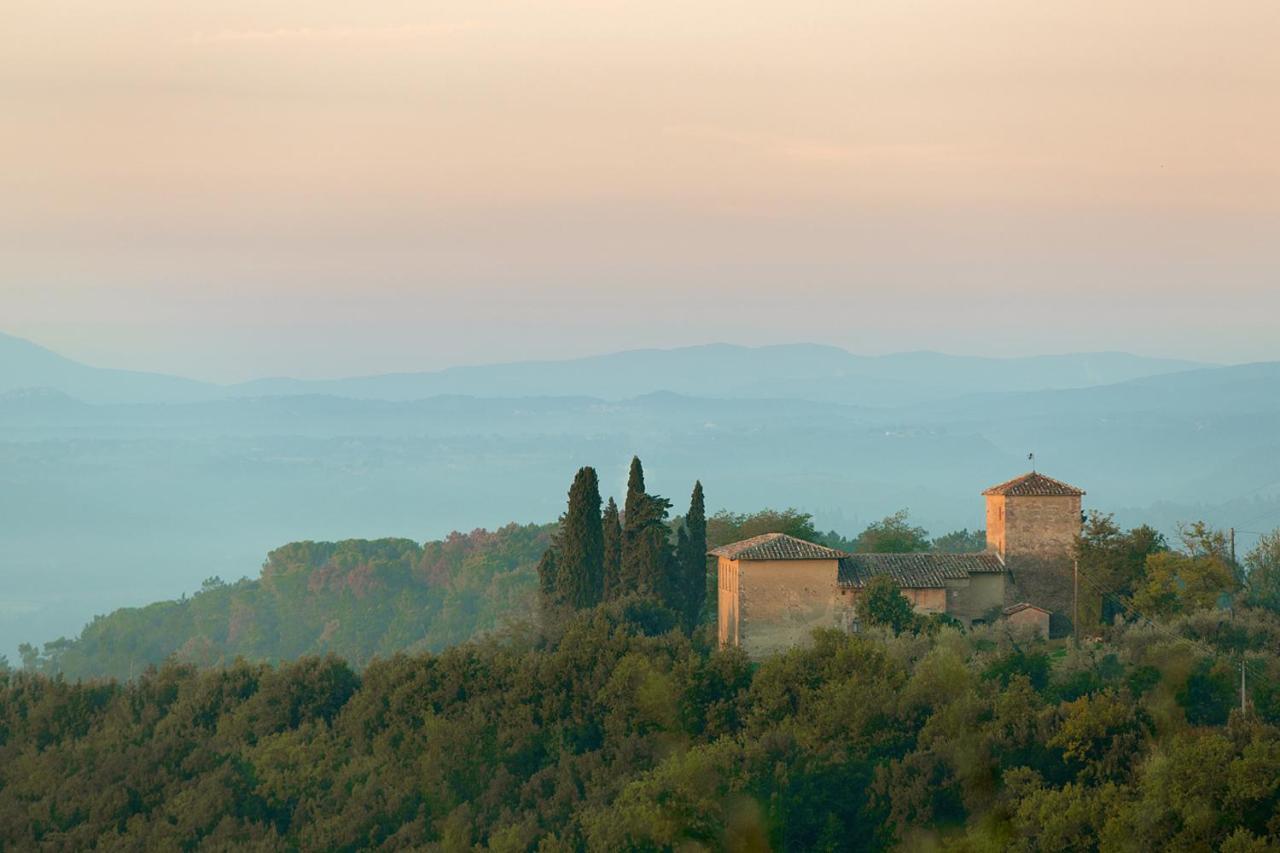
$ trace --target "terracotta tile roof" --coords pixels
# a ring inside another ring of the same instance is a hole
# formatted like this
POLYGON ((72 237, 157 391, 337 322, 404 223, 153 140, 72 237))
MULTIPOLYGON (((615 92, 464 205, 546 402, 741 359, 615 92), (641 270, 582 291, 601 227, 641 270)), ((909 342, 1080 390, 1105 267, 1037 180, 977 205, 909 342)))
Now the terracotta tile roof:
POLYGON ((888 574, 902 589, 942 588, 947 580, 963 580, 973 574, 1002 573, 1006 569, 995 554, 984 552, 964 554, 920 553, 898 554, 853 554, 841 560, 839 570, 839 585, 845 587, 861 588, 875 575, 888 574))
POLYGON ((1081 496, 1086 493, 1078 488, 1036 472, 1030 472, 982 491, 983 496, 999 495, 1012 496, 1081 496))
POLYGON ((719 547, 711 550, 709 554, 737 560, 783 560, 838 559, 847 555, 843 552, 780 533, 769 533, 719 547))
POLYGON ((1002 609, 1003 615, 1008 616, 1028 609, 1032 609, 1049 615, 1052 612, 1028 602, 1021 602, 1002 609))

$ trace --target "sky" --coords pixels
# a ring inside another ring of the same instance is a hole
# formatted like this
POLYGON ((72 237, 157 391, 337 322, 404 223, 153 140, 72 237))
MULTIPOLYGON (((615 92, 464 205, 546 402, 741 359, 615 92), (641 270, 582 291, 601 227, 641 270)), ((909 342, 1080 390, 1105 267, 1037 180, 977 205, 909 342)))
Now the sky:
POLYGON ((1280 5, 1268 0, 1029 3, 1024 0, 699 0, 595 0, 384 2, 233 0, 6 0, 0 32, 0 328, 98 365, 173 372, 222 382, 269 375, 332 376, 701 343, 826 342, 867 353, 922 349, 998 355, 1111 349, 1219 361, 1280 359, 1280 50, 1280 5))

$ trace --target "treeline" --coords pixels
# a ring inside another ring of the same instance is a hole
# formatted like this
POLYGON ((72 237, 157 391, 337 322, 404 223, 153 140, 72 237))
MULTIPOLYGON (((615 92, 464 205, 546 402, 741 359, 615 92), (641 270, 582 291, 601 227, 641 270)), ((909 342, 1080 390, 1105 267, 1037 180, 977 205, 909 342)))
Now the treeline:
POLYGON ((21 647, 22 668, 72 678, 103 677, 128 679, 169 658, 205 666, 228 664, 240 657, 252 661, 278 662, 315 654, 335 654, 357 666, 404 650, 439 650, 506 625, 514 616, 528 615, 528 604, 536 595, 535 565, 550 543, 555 525, 509 525, 495 531, 476 530, 421 544, 405 539, 360 540, 292 543, 270 552, 258 578, 229 583, 211 577, 196 594, 139 608, 125 608, 93 620, 77 638, 21 647))
POLYGON ((933 538, 926 529, 912 522, 908 510, 903 509, 870 524, 860 533, 851 537, 833 530, 824 532, 816 529, 811 514, 792 509, 780 510, 769 509, 749 514, 720 511, 708 520, 708 540, 713 547, 767 533, 780 532, 851 553, 908 553, 919 552, 970 553, 983 551, 986 547, 986 531, 961 529, 933 538))
POLYGON ((360 673, 336 658, 310 658, 277 667, 241 662, 208 671, 171 663, 127 683, 74 683, 27 673, 0 674, 0 848, 71 850, 95 848, 313 850, 395 849, 532 851, 615 850, 1185 850, 1262 851, 1280 843, 1280 620, 1264 610, 1198 611, 1152 626, 1127 623, 1103 641, 1072 648, 986 627, 965 633, 945 627, 932 634, 820 631, 809 645, 753 664, 736 651, 714 651, 684 633, 679 615, 650 599, 629 596, 567 614, 550 632, 524 631, 431 654, 376 660, 360 673), (1237 672, 1220 658, 1230 641, 1252 649, 1247 711, 1240 711, 1237 672))

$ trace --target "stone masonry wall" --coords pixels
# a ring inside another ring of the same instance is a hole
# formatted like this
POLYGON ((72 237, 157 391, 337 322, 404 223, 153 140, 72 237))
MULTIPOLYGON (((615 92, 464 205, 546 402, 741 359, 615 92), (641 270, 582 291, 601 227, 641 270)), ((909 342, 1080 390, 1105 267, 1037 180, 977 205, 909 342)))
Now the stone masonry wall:
POLYGON ((977 619, 983 619, 1005 607, 1006 579, 1005 573, 975 573, 966 580, 947 581, 947 614, 966 624, 970 624, 977 619))
POLYGON ((1054 496, 1050 497, 1004 497, 1003 529, 1004 558, 1012 580, 1005 595, 1007 603, 1027 601, 1052 611, 1055 636, 1069 629, 1073 602, 1073 548, 1081 527, 1081 499, 1077 496, 1054 496))
POLYGON ((848 600, 841 600, 837 586, 837 560, 738 561, 739 642, 749 656, 757 658, 798 645, 806 641, 814 627, 838 627, 848 606, 848 600))

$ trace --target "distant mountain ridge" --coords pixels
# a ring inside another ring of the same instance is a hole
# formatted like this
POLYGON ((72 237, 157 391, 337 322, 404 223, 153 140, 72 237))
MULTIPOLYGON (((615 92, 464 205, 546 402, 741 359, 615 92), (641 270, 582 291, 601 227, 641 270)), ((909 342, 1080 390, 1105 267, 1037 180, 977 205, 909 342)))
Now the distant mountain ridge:
POLYGON ((225 386, 167 375, 96 368, 73 361, 28 341, 0 334, 0 393, 27 388, 49 388, 90 403, 190 402, 242 397, 325 395, 367 400, 406 401, 446 395, 481 397, 551 397, 578 396, 622 400, 659 392, 716 398, 787 398, 870 406, 910 405, 976 393, 1089 387, 1207 367, 1200 363, 1111 352, 1005 358, 991 358, 916 352, 864 357, 830 345, 798 344, 755 347, 715 344, 669 349, 639 349, 583 358, 455 367, 431 372, 397 373, 327 380, 263 379, 225 386))
POLYGON ((217 387, 203 382, 163 374, 98 368, 82 364, 29 341, 0 333, 0 393, 25 389, 52 389, 86 402, 189 402, 209 398, 217 387))

